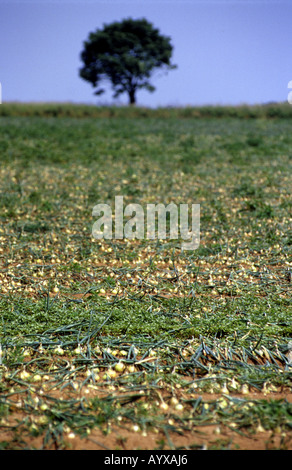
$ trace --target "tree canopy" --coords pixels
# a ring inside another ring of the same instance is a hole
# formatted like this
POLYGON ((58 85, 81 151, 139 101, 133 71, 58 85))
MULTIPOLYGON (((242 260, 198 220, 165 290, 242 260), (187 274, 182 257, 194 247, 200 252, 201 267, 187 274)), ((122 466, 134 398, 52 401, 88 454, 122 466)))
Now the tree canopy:
POLYGON ((84 65, 79 71, 80 77, 91 83, 96 90, 95 94, 99 95, 104 93, 104 89, 100 87, 100 83, 106 79, 110 81, 114 92, 114 98, 123 93, 128 93, 130 104, 136 104, 136 91, 143 88, 151 92, 155 90, 149 79, 157 69, 171 70, 177 66, 170 63, 173 50, 169 37, 161 35, 158 29, 145 19, 126 19, 120 22, 113 22, 89 34, 88 40, 84 42, 84 48, 81 54, 81 59, 84 65))

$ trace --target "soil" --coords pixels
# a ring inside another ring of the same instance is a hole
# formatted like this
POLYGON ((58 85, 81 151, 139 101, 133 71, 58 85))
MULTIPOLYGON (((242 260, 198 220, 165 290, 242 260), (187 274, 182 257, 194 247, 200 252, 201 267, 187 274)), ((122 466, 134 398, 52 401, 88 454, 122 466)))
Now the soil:
MULTIPOLYGON (((28 449, 63 450, 108 450, 115 451, 120 450, 124 451, 145 450, 209 450, 292 450, 292 431, 282 432, 278 430, 257 432, 244 429, 237 431, 225 426, 212 425, 194 426, 192 430, 181 434, 170 432, 167 436, 163 433, 151 431, 144 435, 140 431, 136 432, 128 426, 112 426, 110 432, 106 433, 95 427, 86 438, 82 438, 72 432, 66 435, 63 447, 60 448, 53 444, 43 447, 43 436, 34 437, 25 433, 23 436, 19 435, 15 446, 28 449)), ((292 392, 283 393, 277 392, 264 397, 262 393, 249 393, 249 400, 264 399, 262 398, 276 400, 285 399, 292 404, 292 392)), ((0 442, 10 442, 15 441, 15 436, 10 432, 1 431, 0 442)), ((217 395, 211 394, 199 394, 204 401, 215 400, 217 395)), ((24 417, 16 412, 10 416, 15 422, 24 417)))

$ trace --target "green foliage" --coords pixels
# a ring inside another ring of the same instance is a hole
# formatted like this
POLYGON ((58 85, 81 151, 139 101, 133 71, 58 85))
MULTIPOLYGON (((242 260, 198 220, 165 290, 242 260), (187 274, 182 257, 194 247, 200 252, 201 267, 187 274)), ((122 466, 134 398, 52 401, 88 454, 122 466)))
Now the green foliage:
POLYGON ((84 42, 84 49, 80 56, 84 64, 80 71, 80 76, 91 83, 96 89, 95 94, 99 95, 106 91, 98 86, 101 80, 107 79, 111 82, 115 98, 126 91, 129 95, 130 105, 136 102, 136 91, 140 89, 144 88, 151 92, 155 90, 154 86, 150 84, 149 79, 155 69, 163 68, 170 69, 176 67, 170 63, 172 52, 172 46, 169 38, 160 34, 158 29, 154 28, 153 25, 144 19, 136 20, 130 19, 126 19, 120 22, 115 22, 108 25, 104 25, 104 28, 90 34, 88 40, 84 42))
MULTIPOLYGON (((242 123, 246 121, 250 121, 257 125, 258 120, 261 120, 261 127, 263 131, 263 136, 259 137, 255 132, 252 125, 246 137, 246 143, 251 147, 259 147, 263 150, 266 135, 264 131, 266 121, 277 120, 288 120, 292 118, 292 106, 287 103, 280 103, 273 105, 263 105, 253 106, 243 105, 231 107, 232 106, 209 106, 187 107, 147 108, 146 107, 102 106, 66 103, 59 104, 53 103, 33 103, 3 102, 0 107, 0 116, 5 117, 18 117, 22 116, 51 117, 92 118, 122 118, 127 119, 131 118, 176 119, 182 120, 195 119, 198 121, 203 118, 215 119, 219 127, 219 122, 229 118, 241 119, 242 123)), ((0 140, 0 151, 4 151, 8 149, 8 144, 5 139, 10 133, 8 128, 2 136, 0 140)), ((288 137, 282 134, 281 139, 284 144, 288 137)))

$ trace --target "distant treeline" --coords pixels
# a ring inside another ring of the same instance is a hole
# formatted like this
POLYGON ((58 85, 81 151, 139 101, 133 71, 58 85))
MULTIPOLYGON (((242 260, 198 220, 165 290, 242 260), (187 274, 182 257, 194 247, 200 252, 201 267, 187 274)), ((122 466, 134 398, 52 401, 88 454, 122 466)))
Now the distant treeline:
POLYGON ((148 118, 224 118, 228 117, 232 118, 251 119, 283 119, 292 118, 292 105, 285 103, 270 103, 262 105, 253 105, 225 106, 212 105, 195 107, 190 106, 180 107, 165 107, 151 108, 135 106, 100 106, 66 103, 22 103, 12 102, 0 104, 0 116, 18 116, 57 117, 86 118, 106 118, 110 117, 133 118, 143 117, 148 118))

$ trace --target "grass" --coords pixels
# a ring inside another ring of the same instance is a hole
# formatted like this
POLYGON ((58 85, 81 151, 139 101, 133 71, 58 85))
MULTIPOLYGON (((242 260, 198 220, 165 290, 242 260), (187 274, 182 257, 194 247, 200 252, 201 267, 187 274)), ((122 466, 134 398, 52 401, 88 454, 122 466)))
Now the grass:
MULTIPOLYGON (((195 429, 209 425, 228 427, 237 434, 252 435, 263 430, 281 436, 280 448, 288 447, 292 423, 291 403, 284 398, 291 393, 291 361, 289 354, 292 334, 291 307, 291 105, 256 107, 223 108, 215 107, 175 109, 106 108, 66 105, 35 105, 3 104, 0 108, 1 137, 0 200, 0 270, 1 418, 1 448, 68 448, 73 434, 85 441, 97 427, 110 437, 112 426, 143 434, 157 432, 157 448, 170 444, 173 435, 187 434, 195 429), (100 202, 114 205, 115 195, 124 195, 124 203, 199 203, 201 207, 201 240, 199 249, 182 253, 179 240, 95 240, 91 235, 93 206, 100 202)), ((221 448, 214 435, 212 448, 221 448)))

